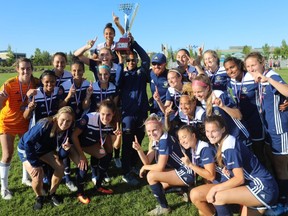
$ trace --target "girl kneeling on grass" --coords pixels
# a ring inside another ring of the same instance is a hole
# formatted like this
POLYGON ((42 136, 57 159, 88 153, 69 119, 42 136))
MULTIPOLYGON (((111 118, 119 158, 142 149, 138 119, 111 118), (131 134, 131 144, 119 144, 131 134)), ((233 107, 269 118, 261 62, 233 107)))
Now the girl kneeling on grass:
POLYGON ((198 157, 199 166, 204 164, 206 171, 204 171, 195 164, 191 165, 192 156, 189 152, 189 148, 192 153, 198 144, 201 146, 196 153, 200 154, 202 148, 208 147, 208 144, 197 140, 194 129, 190 129, 188 126, 181 128, 178 134, 181 141, 180 142, 183 146, 187 155, 182 153, 180 145, 176 142, 174 138, 163 130, 163 126, 159 117, 152 113, 145 122, 146 130, 149 138, 153 143, 146 156, 136 138, 133 144, 133 148, 138 151, 138 153, 144 165, 140 171, 140 177, 143 177, 145 170, 149 171, 147 175, 147 180, 151 188, 153 193, 160 205, 148 213, 150 215, 159 215, 169 213, 171 210, 168 205, 163 188, 167 188, 171 186, 189 186, 194 184, 194 175, 193 170, 209 179, 213 180, 215 175, 213 150, 205 152, 209 152, 208 160, 204 162, 198 157), (189 143, 187 142, 188 132, 191 139, 189 143), (156 162, 155 164, 151 164, 154 158, 156 162))
POLYGON ((49 193, 49 197, 53 205, 57 206, 61 204, 59 197, 55 194, 64 174, 64 167, 60 158, 67 157, 68 151, 71 146, 68 138, 70 134, 72 124, 74 120, 74 113, 71 107, 65 106, 58 110, 57 114, 53 117, 49 117, 39 120, 36 125, 27 131, 20 140, 18 146, 18 154, 22 163, 32 178, 32 187, 37 197, 34 206, 34 210, 38 210, 43 207, 44 199, 42 192, 43 186, 43 180, 44 172, 42 166, 45 163, 50 165, 54 170, 51 182, 51 187, 49 193))
POLYGON ((98 193, 105 194, 112 194, 113 190, 106 188, 102 187, 102 182, 104 178, 110 164, 112 157, 113 148, 119 148, 121 143, 121 131, 118 124, 116 125, 116 105, 112 100, 106 99, 100 103, 98 112, 92 112, 85 115, 80 120, 76 122, 76 126, 73 132, 72 137, 73 143, 75 147, 80 154, 78 158, 72 159, 80 167, 80 171, 77 177, 78 181, 78 200, 86 205, 91 201, 84 194, 84 183, 85 177, 87 170, 87 161, 86 157, 84 153, 88 154, 99 159, 98 168, 97 166, 98 176, 95 188, 98 193))
MULTIPOLYGON (((262 215, 266 209, 261 207, 270 208, 270 205, 276 203, 278 196, 278 189, 276 181, 258 160, 256 156, 250 151, 248 147, 231 135, 229 135, 223 118, 215 115, 205 118, 205 125, 206 135, 212 145, 213 144, 217 149, 216 158, 218 165, 225 170, 225 174, 231 178, 218 184, 208 184, 197 187, 191 190, 190 197, 192 201, 200 211, 206 215, 214 215, 214 212, 210 209, 212 203, 215 206, 229 204, 238 204, 243 205, 241 215, 244 216, 262 215)), ((218 215, 227 215, 227 212, 217 212, 218 215)))

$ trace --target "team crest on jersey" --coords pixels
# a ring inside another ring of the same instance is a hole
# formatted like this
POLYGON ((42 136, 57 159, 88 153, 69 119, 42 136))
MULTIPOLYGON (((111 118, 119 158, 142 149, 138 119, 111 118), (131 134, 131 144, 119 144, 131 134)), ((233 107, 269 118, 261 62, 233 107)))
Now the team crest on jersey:
POLYGON ((141 70, 139 68, 137 71, 137 75, 140 75, 141 74, 141 70))
POLYGON ((215 115, 220 116, 220 113, 218 109, 215 109, 214 112, 215 115))
POLYGON ((248 93, 247 88, 248 87, 243 87, 242 90, 243 93, 246 94, 248 93))
POLYGON ((265 94, 266 94, 266 86, 263 86, 262 84, 262 93, 265 94))
POLYGON ((218 81, 222 80, 221 79, 221 76, 217 76, 214 78, 218 81))
POLYGON ((164 88, 168 88, 168 81, 164 81, 163 84, 163 86, 164 88))
POLYGON ((86 125, 87 122, 85 118, 84 120, 83 117, 80 121, 80 125, 86 125))

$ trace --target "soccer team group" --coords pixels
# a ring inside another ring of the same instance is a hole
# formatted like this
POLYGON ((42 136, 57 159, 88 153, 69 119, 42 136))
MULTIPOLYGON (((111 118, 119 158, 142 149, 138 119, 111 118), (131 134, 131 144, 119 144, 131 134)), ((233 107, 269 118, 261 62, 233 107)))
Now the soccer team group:
MULTIPOLYGON (((114 156, 115 165, 122 168, 122 180, 133 187, 139 184, 139 177, 145 177, 158 204, 155 209, 148 212, 149 215, 167 214, 171 211, 165 196, 165 190, 171 187, 180 186, 186 187, 189 199, 198 209, 200 215, 232 215, 235 209, 233 204, 238 204, 241 215, 279 215, 288 211, 288 115, 286 97, 288 97, 288 84, 272 69, 266 67, 265 58, 258 52, 249 53, 243 61, 234 57, 227 57, 222 67, 216 51, 198 49, 198 55, 194 60, 186 49, 180 49, 176 55, 178 67, 167 69, 166 56, 160 52, 150 58, 129 32, 130 51, 125 53, 115 50, 115 30, 109 22, 104 29, 105 42, 97 45, 92 57, 88 57, 84 54, 93 47, 96 41, 92 39, 74 52, 75 57, 71 66, 71 72, 66 71, 67 58, 64 53, 58 52, 53 55, 52 61, 54 68, 43 72, 39 79, 33 76, 33 66, 31 60, 26 58, 18 59, 16 63, 17 76, 6 80, 0 89, 0 138, 2 153, 0 164, 1 186, 1 195, 4 200, 14 199, 8 187, 8 174, 14 150, 14 142, 16 135, 20 138, 17 148, 18 155, 23 165, 22 183, 31 186, 36 195, 36 200, 32 207, 37 211, 44 206, 44 194, 48 192, 48 197, 55 206, 62 205, 56 191, 63 177, 70 191, 77 191, 77 199, 84 204, 90 203, 90 199, 85 194, 84 185, 87 172, 91 170, 93 182, 98 193, 113 194, 113 190, 102 185, 114 156), (85 63, 94 76, 95 82, 89 81, 84 78, 85 63), (75 184, 70 177, 70 166, 71 160, 77 167, 75 184), (141 144, 146 132, 149 139, 149 151, 143 151, 141 144), (150 84, 152 98, 148 99, 146 87, 150 84), (203 184, 196 183, 198 176, 202 177, 203 184), (142 164, 139 170, 134 164, 142 164)), ((114 19, 116 26, 122 31, 118 19, 114 19)))

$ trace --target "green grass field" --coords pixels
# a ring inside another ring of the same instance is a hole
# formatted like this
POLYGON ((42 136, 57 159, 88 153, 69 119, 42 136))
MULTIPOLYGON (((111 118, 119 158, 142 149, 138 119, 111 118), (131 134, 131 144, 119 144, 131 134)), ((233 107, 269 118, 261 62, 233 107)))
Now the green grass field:
MULTIPOLYGON (((103 215, 107 216, 118 215, 136 215, 134 216, 145 215, 146 212, 154 208, 157 203, 150 190, 145 179, 141 180, 141 186, 137 187, 137 188, 129 186, 121 181, 121 170, 117 169, 112 166, 108 173, 112 176, 112 181, 109 186, 115 191, 114 195, 105 196, 96 194, 93 190, 93 185, 91 181, 87 181, 86 190, 91 197, 91 203, 87 205, 84 205, 78 202, 76 198, 76 193, 71 193, 64 184, 61 184, 58 190, 58 194, 64 199, 64 203, 58 207, 53 207, 47 203, 41 211, 37 211, 37 213, 32 209, 35 199, 35 194, 31 188, 21 185, 22 171, 22 166, 18 158, 17 152, 15 150, 9 176, 9 187, 14 194, 13 200, 7 201, 0 198, 0 216, 13 215, 79 215, 103 215)), ((198 215, 197 209, 190 203, 186 203, 182 201, 182 197, 176 194, 167 194, 168 203, 169 203, 173 211, 170 215, 198 215)), ((5 80, 16 75, 16 73, 8 73, 10 74, 0 73, 0 85, 2 85, 5 80)), ((285 80, 288 81, 288 69, 278 71, 285 80)), ((87 70, 85 75, 88 80, 92 80, 92 74, 87 70)), ((142 144, 147 147, 147 137, 142 144)), ((34 76, 39 77, 40 73, 38 71, 34 76)), ((72 175, 74 178, 75 169, 72 169, 73 173, 72 175)), ((15 142, 15 148, 17 145, 17 139, 15 142)))

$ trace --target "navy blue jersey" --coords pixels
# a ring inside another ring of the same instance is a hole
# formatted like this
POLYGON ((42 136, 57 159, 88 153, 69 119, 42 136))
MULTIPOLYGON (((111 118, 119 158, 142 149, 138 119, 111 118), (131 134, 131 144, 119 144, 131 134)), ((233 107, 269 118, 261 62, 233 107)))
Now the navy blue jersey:
POLYGON ((219 67, 217 71, 213 73, 207 70, 205 71, 208 76, 209 76, 211 81, 212 87, 213 90, 217 90, 226 91, 227 89, 227 83, 229 82, 230 78, 227 74, 227 73, 224 67, 219 67))
POLYGON ((137 115, 141 112, 143 114, 147 113, 149 108, 148 99, 146 88, 148 79, 147 74, 149 71, 150 62, 150 58, 142 47, 135 41, 134 42, 131 47, 136 50, 140 57, 141 61, 141 66, 136 68, 133 70, 122 71, 121 73, 119 85, 120 91, 120 99, 122 107, 122 116, 132 116, 137 115))
MULTIPOLYGON (((72 107, 75 112, 76 118, 74 119, 78 120, 82 115, 84 111, 82 105, 82 101, 85 99, 86 95, 86 91, 90 84, 87 80, 84 80, 78 88, 74 85, 74 87, 76 91, 75 95, 72 96, 69 100, 67 104, 67 106, 68 106, 72 107)), ((61 95, 61 100, 64 100, 67 96, 69 92, 72 85, 74 84, 73 79, 69 79, 71 80, 68 80, 63 83, 62 84, 59 89, 58 94, 61 95)))
MULTIPOLYGON (((266 83, 259 83, 259 91, 261 107, 264 118, 265 126, 268 132, 272 134, 281 134, 287 132, 288 132, 288 110, 283 111, 283 112, 279 110, 279 105, 283 103, 286 98, 277 91, 269 82, 264 82, 266 83)), ((281 83, 285 83, 285 82, 275 71, 271 70, 270 71, 264 75, 267 77, 271 77, 270 78, 281 83)))
POLYGON ((178 112, 179 110, 179 104, 180 98, 182 94, 182 93, 176 90, 175 88, 169 87, 166 92, 166 101, 171 101, 173 103, 172 108, 175 112, 178 112))
POLYGON ((82 133, 79 135, 79 139, 81 146, 90 146, 99 143, 105 144, 106 136, 109 134, 113 134, 113 127, 109 125, 103 125, 100 121, 100 114, 97 112, 92 112, 85 115, 79 120, 76 123, 76 128, 82 129, 82 133))
POLYGON ((98 109, 100 102, 106 99, 110 99, 113 100, 117 95, 118 97, 118 91, 113 83, 109 82, 108 85, 109 86, 105 89, 103 89, 100 87, 100 83, 98 80, 97 82, 93 82, 93 92, 91 96, 90 111, 90 112, 94 112, 98 109))
MULTIPOLYGON (((168 84, 167 77, 168 71, 166 68, 165 71, 163 71, 158 77, 151 69, 150 72, 150 78, 149 76, 150 88, 152 93, 152 97, 155 91, 155 87, 156 85, 162 102, 164 104, 166 100, 166 93, 169 86, 168 84)), ((152 98, 153 100, 153 104, 152 104, 150 109, 151 113, 155 113, 161 116, 163 116, 164 115, 161 110, 156 101, 152 98)))
POLYGON ((166 167, 171 168, 177 169, 181 166, 183 166, 183 164, 180 158, 184 156, 181 150, 180 146, 172 136, 167 133, 164 133, 160 138, 159 142, 153 142, 152 148, 155 150, 155 157, 156 163, 158 160, 158 156, 161 155, 169 155, 166 167))
MULTIPOLYGON (((230 134, 238 138, 240 138, 244 141, 245 139, 249 137, 249 133, 244 125, 240 120, 233 118, 229 115, 223 110, 219 107, 213 104, 212 106, 213 114, 216 115, 222 116, 225 120, 228 129, 230 134)), ((220 98, 225 106, 232 108, 236 106, 235 102, 225 92, 219 90, 215 90, 212 92, 214 100, 216 98, 220 98)), ((203 101, 201 101, 202 106, 206 111, 206 103, 203 99, 203 101)))
POLYGON ((73 78, 71 72, 67 71, 63 71, 65 72, 59 77, 57 77, 56 82, 56 87, 59 88, 62 83, 73 78))
POLYGON ((59 104, 61 96, 59 95, 58 94, 58 90, 59 89, 55 88, 53 94, 49 95, 46 95, 43 90, 43 87, 39 87, 35 96, 34 95, 35 98, 36 108, 34 109, 32 118, 31 123, 32 126, 41 119, 45 117, 52 116, 56 114, 59 108, 59 104))
MULTIPOLYGON (((110 75, 109 82, 113 82, 112 83, 117 86, 119 85, 119 81, 121 70, 123 69, 123 65, 121 64, 117 64, 113 63, 112 67, 109 65, 111 67, 110 71, 110 75)), ((98 81, 98 75, 97 77, 98 71, 99 62, 97 62, 92 59, 90 59, 89 62, 89 70, 93 72, 95 81, 98 81)))
POLYGON ((42 163, 39 158, 40 157, 52 151, 55 151, 61 147, 62 145, 70 135, 70 129, 55 135, 55 137, 50 137, 50 134, 53 124, 46 119, 43 119, 38 122, 37 122, 35 126, 28 130, 21 138, 18 144, 18 148, 21 150, 25 150, 27 157, 27 159, 32 166, 34 167, 38 167, 42 165, 42 163))
POLYGON ((235 79, 231 79, 227 86, 227 91, 232 97, 237 104, 243 116, 243 120, 246 124, 245 125, 250 134, 252 140, 264 140, 264 128, 259 112, 259 105, 258 84, 254 80, 250 73, 245 72, 241 81, 236 81, 235 79))
POLYGON ((230 174, 230 178, 234 176, 232 170, 235 168, 242 168, 244 173, 245 180, 245 184, 250 186, 254 190, 261 190, 263 187, 263 185, 270 184, 270 181, 274 179, 272 176, 264 167, 258 160, 256 156, 250 151, 248 147, 234 137, 229 134, 223 141, 221 152, 222 152, 222 158, 224 166, 227 168, 230 174))

